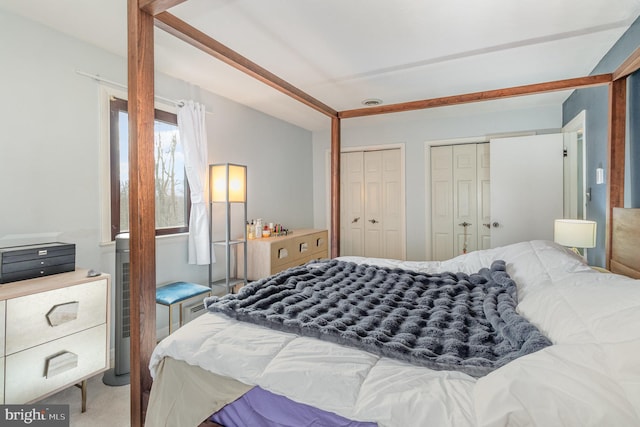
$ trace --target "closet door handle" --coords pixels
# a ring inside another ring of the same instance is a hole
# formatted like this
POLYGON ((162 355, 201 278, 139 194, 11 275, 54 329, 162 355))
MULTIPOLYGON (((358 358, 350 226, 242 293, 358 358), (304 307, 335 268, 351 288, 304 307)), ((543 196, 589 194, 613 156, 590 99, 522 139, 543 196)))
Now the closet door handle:
POLYGON ((459 224, 459 226, 466 227, 472 225, 472 224, 465 221, 465 222, 459 224))
POLYGON ((359 221, 360 217, 357 217, 353 219, 352 222, 353 223, 357 223, 359 221))
POLYGON ((379 222, 380 221, 378 221, 375 219, 372 219, 368 220, 370 223, 375 224, 379 222))
POLYGON ((483 223, 483 227, 484 226, 487 228, 491 228, 491 224, 489 223, 483 223))

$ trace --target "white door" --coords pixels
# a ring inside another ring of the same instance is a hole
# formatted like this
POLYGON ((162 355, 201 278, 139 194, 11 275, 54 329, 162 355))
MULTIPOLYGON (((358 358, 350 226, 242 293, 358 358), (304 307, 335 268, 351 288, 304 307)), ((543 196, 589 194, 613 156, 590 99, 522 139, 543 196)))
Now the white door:
POLYGON ((586 139, 585 128, 586 112, 583 110, 563 127, 563 132, 565 135, 565 148, 567 151, 565 158, 564 178, 565 180, 565 209, 564 218, 570 218, 583 219, 587 218, 587 213, 589 194, 587 190, 586 163, 585 149, 586 139))
POLYGON ((479 249, 486 249, 490 247, 490 174, 489 143, 467 144, 431 147, 431 188, 432 200, 431 204, 432 232, 432 260, 445 260, 461 254, 479 249))
POLYGON ((435 146, 430 148, 431 168, 431 208, 432 230, 432 260, 445 260, 454 257, 453 216, 453 173, 452 169, 453 161, 453 151, 451 146, 435 146))
POLYGON ((582 142, 578 132, 564 132, 564 165, 563 169, 564 181, 564 218, 582 219, 584 211, 583 184, 583 172, 582 161, 583 157, 582 150, 582 142))
POLYGON ((383 184, 382 189, 382 217, 383 221, 382 226, 382 240, 383 244, 382 251, 382 257, 396 259, 405 259, 404 246, 404 238, 403 234, 404 226, 404 189, 402 183, 402 168, 401 153, 399 149, 382 151, 382 172, 381 179, 383 184))
POLYGON ((563 217, 563 134, 549 134, 521 137, 492 139, 490 143, 491 215, 492 226, 491 233, 491 247, 498 247, 517 242, 540 239, 553 240, 553 228, 554 220, 563 217))
POLYGON ((364 152, 364 185, 365 189, 364 210, 365 221, 364 226, 365 233, 364 238, 364 257, 383 257, 383 251, 382 219, 383 199, 382 164, 382 151, 373 151, 371 152, 364 152))
POLYGON ((347 255, 404 259, 404 191, 402 179, 401 149, 388 149, 371 151, 346 152, 341 154, 341 255, 347 255))
POLYGON ((461 254, 477 250, 477 173, 476 144, 462 144, 453 146, 453 189, 454 215, 453 224, 455 236, 454 243, 454 248, 455 254, 461 254))
POLYGON ((491 248, 491 232, 490 187, 490 143, 476 144, 477 154, 476 153, 477 166, 477 217, 478 249, 487 249, 491 248))
POLYGON ((341 153, 341 222, 341 244, 340 253, 344 255, 364 254, 364 250, 363 246, 364 242, 364 168, 362 152, 350 152, 346 153, 341 153))
POLYGON ((563 157, 563 218, 577 218, 577 180, 578 176, 577 167, 577 156, 574 155, 577 153, 577 133, 568 132, 564 134, 563 148, 564 152, 563 157), (572 157, 568 157, 568 153, 572 153, 572 157))

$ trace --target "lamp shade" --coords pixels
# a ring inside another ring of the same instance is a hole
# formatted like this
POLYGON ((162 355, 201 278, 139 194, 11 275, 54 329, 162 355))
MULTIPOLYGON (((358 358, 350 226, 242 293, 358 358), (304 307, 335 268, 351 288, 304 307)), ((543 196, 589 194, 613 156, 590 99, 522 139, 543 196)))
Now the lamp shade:
POLYGON ((225 164, 216 164, 210 165, 210 200, 214 202, 246 202, 246 166, 227 163, 225 164))
POLYGON ((597 223, 594 221, 571 219, 557 219, 554 223, 554 241, 559 244, 565 246, 579 248, 592 248, 596 246, 596 235, 597 223))

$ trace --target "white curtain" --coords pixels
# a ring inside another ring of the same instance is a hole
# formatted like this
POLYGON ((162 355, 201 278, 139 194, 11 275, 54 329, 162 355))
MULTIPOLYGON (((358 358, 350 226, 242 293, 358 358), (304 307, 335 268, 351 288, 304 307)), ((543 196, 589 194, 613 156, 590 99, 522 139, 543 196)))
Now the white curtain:
POLYGON ((188 260, 189 264, 196 264, 200 265, 209 264, 212 259, 214 263, 216 258, 210 258, 209 228, 210 224, 207 208, 206 199, 208 167, 208 156, 204 106, 192 101, 183 101, 183 105, 178 108, 178 125, 180 140, 183 145, 185 156, 185 166, 191 194, 191 209, 189 221, 189 233, 188 260))

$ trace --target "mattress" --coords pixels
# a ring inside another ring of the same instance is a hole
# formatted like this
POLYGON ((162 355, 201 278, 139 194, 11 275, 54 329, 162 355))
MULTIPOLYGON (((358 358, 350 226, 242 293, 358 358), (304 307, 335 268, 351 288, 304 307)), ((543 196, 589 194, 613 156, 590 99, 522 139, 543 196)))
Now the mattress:
MULTIPOLYGON (((640 367, 636 357, 640 348, 640 282, 617 275, 597 272, 589 268, 580 257, 550 242, 534 241, 464 255, 445 262, 403 262, 390 260, 342 257, 350 261, 411 269, 424 272, 458 271, 472 273, 498 259, 506 260, 508 272, 518 286, 518 310, 550 338, 554 345, 515 360, 479 379, 454 371, 434 371, 336 344, 276 331, 230 319, 220 314, 208 313, 194 320, 161 342, 152 355, 150 369, 154 378, 146 425, 166 425, 166 416, 184 421, 189 413, 197 412, 200 420, 242 395, 242 389, 215 403, 169 402, 159 397, 167 361, 182 361, 196 372, 207 372, 236 385, 256 386, 295 401, 331 412, 351 420, 374 422, 381 426, 501 426, 505 425, 622 426, 640 425, 640 367)), ((184 381, 182 388, 199 388, 184 381)))

